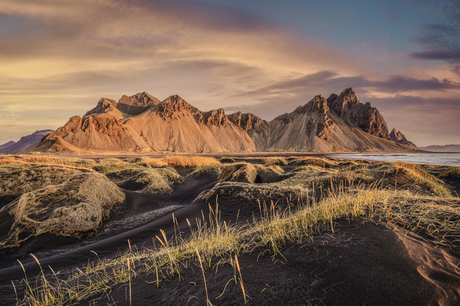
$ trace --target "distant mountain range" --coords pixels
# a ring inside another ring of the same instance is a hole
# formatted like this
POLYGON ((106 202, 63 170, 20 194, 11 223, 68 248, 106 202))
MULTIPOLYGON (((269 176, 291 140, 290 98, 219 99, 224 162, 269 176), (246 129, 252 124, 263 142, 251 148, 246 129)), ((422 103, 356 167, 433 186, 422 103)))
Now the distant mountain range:
POLYGON ((449 145, 430 145, 432 146, 421 147, 422 150, 430 151, 435 152, 460 152, 460 144, 451 144, 449 145))
POLYGON ((49 130, 39 130, 29 135, 22 137, 19 141, 15 142, 14 141, 10 141, 2 145, 0 145, 0 153, 14 153, 23 151, 35 146, 36 145, 41 141, 43 137, 50 133, 54 133, 54 130, 51 130, 47 129, 49 130))
POLYGON ((55 134, 48 135, 35 147, 29 151, 75 152, 129 152, 146 153, 155 151, 184 152, 235 152, 280 151, 343 152, 395 152, 419 150, 414 144, 407 140, 401 132, 394 130, 390 134, 384 119, 377 109, 368 102, 364 104, 360 103, 352 89, 348 88, 339 95, 332 94, 328 99, 316 95, 311 101, 289 113, 281 115, 269 122, 249 113, 244 114, 240 112, 226 115, 222 108, 206 112, 201 111, 176 95, 161 101, 145 92, 129 97, 124 95, 118 102, 103 97, 97 105, 82 117, 74 116, 62 127, 58 128, 55 134))

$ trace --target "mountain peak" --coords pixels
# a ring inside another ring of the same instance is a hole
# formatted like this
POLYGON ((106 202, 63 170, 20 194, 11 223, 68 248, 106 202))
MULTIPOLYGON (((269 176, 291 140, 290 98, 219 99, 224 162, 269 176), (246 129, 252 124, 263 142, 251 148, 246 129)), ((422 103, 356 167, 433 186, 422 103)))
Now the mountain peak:
POLYGON ((391 132, 390 133, 390 139, 395 142, 402 142, 406 144, 407 144, 407 140, 403 133, 400 131, 393 128, 391 132))
POLYGON ((118 103, 113 100, 106 98, 101 98, 96 106, 85 114, 84 117, 94 114, 106 113, 116 109, 118 103))
POLYGON ((178 118, 178 112, 184 111, 191 112, 193 116, 199 113, 201 116, 201 111, 197 108, 193 106, 177 95, 172 95, 160 103, 156 111, 160 114, 161 117, 166 118, 178 118))
POLYGON ((145 111, 152 106, 157 105, 161 103, 158 99, 152 96, 146 92, 141 92, 132 96, 128 96, 124 95, 119 99, 117 107, 119 110, 130 115, 137 115, 145 111))
POLYGON ((308 112, 312 112, 317 111, 324 114, 329 110, 329 105, 328 107, 327 99, 321 96, 322 95, 317 95, 304 106, 303 109, 308 112))
POLYGON ((394 127, 390 133, 390 139, 395 142, 400 144, 409 149, 415 150, 419 150, 419 149, 415 144, 408 140, 402 132, 398 130, 398 132, 394 127))
POLYGON ((340 95, 333 94, 327 99, 329 108, 335 113, 340 116, 344 113, 351 107, 355 104, 359 103, 355 93, 351 87, 343 90, 340 94, 340 95))

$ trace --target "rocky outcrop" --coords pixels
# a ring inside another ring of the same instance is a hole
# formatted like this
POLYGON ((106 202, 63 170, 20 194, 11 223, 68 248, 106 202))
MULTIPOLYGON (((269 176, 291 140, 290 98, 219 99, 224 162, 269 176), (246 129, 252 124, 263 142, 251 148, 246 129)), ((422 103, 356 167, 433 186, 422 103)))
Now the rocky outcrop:
POLYGON ((29 135, 21 137, 21 138, 18 142, 14 142, 12 141, 8 143, 1 146, 0 147, 0 153, 14 153, 23 151, 28 150, 28 149, 33 147, 39 143, 44 136, 50 133, 54 133, 54 130, 48 130, 50 129, 46 130, 39 130, 29 135))
POLYGON ((390 139, 395 142, 411 150, 421 150, 412 142, 407 140, 404 134, 400 131, 397 131, 394 127, 390 133, 390 139))
POLYGON ((204 112, 193 106, 177 95, 171 96, 161 102, 144 92, 130 97, 123 96, 118 103, 113 100, 104 98, 82 118, 78 116, 73 117, 62 127, 58 129, 55 136, 45 138, 39 147, 52 151, 78 150, 83 151, 104 151, 147 152, 157 151, 180 152, 242 152, 265 151, 306 151, 329 152, 370 151, 403 151, 409 149, 408 144, 391 141, 385 121, 376 108, 372 107, 369 102, 365 104, 360 103, 352 89, 348 88, 339 95, 333 94, 327 99, 319 95, 304 105, 269 122, 249 113, 238 112, 227 116, 222 108, 204 112))
POLYGON ((178 95, 174 95, 169 97, 159 104, 155 111, 158 115, 164 119, 176 119, 174 120, 180 119, 180 112, 187 112, 191 114, 196 118, 197 122, 202 121, 202 117, 201 111, 197 108, 188 103, 179 96, 178 95))
POLYGON ((241 113, 240 111, 227 116, 227 119, 233 123, 234 125, 239 127, 245 131, 249 133, 259 133, 269 128, 268 123, 257 116, 250 113, 241 113))
POLYGON ((387 125, 383 117, 376 108, 371 106, 370 101, 363 104, 359 102, 352 88, 347 88, 338 96, 333 94, 326 100, 331 111, 332 111, 340 117, 349 125, 353 125, 361 129, 365 132, 378 137, 386 139, 390 139, 387 125))
POLYGON ((99 114, 106 113, 114 111, 117 107, 117 103, 113 100, 105 98, 102 98, 95 107, 86 113, 85 116, 88 116, 94 114, 99 114))
POLYGON ((227 119, 235 125, 247 133, 252 139, 256 148, 263 148, 266 140, 269 137, 270 129, 268 122, 250 113, 245 113, 237 112, 227 116, 227 119))
POLYGON ((157 105, 161 103, 161 101, 145 92, 141 92, 129 97, 124 94, 119 100, 117 107, 120 111, 125 113, 131 115, 135 116, 140 114, 148 109, 153 106, 157 105))
POLYGON ((220 109, 210 111, 208 112, 203 112, 202 114, 203 118, 203 122, 207 125, 215 125, 213 126, 225 125, 228 121, 223 108, 218 108, 220 109))

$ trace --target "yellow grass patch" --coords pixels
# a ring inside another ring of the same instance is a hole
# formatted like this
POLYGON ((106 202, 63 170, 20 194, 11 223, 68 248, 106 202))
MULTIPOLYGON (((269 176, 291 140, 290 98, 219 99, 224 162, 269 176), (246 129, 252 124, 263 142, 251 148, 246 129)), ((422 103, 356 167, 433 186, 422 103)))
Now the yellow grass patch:
POLYGON ((107 219, 113 206, 124 201, 125 195, 118 187, 102 174, 96 173, 81 173, 72 176, 64 183, 56 185, 50 185, 44 188, 22 194, 18 199, 0 209, 0 214, 8 213, 13 217, 14 221, 9 233, 0 244, 0 248, 20 247, 20 243, 32 237, 45 233, 50 233, 62 236, 79 237, 85 232, 95 230, 101 225, 102 220, 107 219))
POLYGON ((441 178, 460 178, 460 167, 449 167, 449 168, 443 171, 439 176, 441 178))
POLYGON ((170 157, 166 157, 163 159, 167 164, 168 166, 175 167, 196 167, 215 164, 220 164, 220 161, 213 157, 194 157, 176 156, 172 156, 170 157))

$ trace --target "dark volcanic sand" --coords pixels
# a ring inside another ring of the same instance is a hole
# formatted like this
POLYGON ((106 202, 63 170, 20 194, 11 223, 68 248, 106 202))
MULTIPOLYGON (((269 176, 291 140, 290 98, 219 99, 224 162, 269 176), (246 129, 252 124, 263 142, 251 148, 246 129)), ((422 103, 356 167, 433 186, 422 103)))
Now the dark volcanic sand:
MULTIPOLYGON (((416 269, 422 265, 410 257, 404 244, 393 231, 382 224, 356 222, 350 223, 343 222, 335 228, 337 233, 314 237, 313 240, 302 245, 294 244, 282 251, 283 257, 259 256, 260 252, 240 256, 239 261, 245 289, 248 296, 248 305, 435 305, 444 298, 442 293, 434 284, 423 277, 416 269)), ((161 282, 160 289, 156 288, 154 275, 136 278, 132 284, 132 305, 206 305, 206 296, 200 268, 195 266, 182 272, 183 280, 179 282, 178 277, 161 282)), ((209 297, 212 305, 243 305, 244 301, 240 285, 230 281, 222 297, 216 299, 224 290, 227 283, 234 275, 234 269, 229 265, 218 267, 218 274, 215 270, 206 272, 206 279, 209 297)), ((110 301, 123 305, 130 304, 126 298, 128 284, 123 284, 114 287, 109 297, 95 297, 97 304, 106 305, 110 301)), ((447 301, 447 305, 455 305, 457 301, 453 300, 447 301)), ((90 305, 94 299, 88 299, 83 305, 90 305)))

